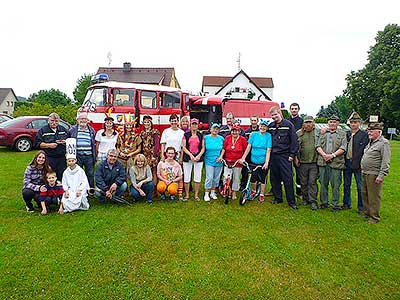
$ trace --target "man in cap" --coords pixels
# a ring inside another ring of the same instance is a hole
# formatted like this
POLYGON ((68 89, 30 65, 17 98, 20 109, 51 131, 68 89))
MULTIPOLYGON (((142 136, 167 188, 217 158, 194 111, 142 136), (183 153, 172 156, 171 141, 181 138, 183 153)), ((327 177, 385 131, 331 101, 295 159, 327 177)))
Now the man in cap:
POLYGON ((345 156, 344 183, 344 191, 343 204, 342 209, 351 209, 352 205, 351 195, 351 191, 352 175, 354 174, 355 179, 357 188, 358 202, 358 211, 361 212, 362 210, 361 179, 361 169, 360 164, 363 154, 365 147, 369 142, 368 133, 360 129, 362 120, 357 112, 353 112, 349 118, 350 128, 351 130, 346 133, 347 140, 348 144, 347 149, 345 156))
POLYGON ((332 211, 335 212, 339 210, 339 200, 340 188, 342 180, 342 171, 344 168, 345 163, 344 158, 344 154, 347 148, 346 132, 338 129, 340 119, 334 115, 328 119, 328 130, 320 135, 316 149, 319 155, 317 159, 317 163, 319 169, 321 188, 320 198, 321 204, 320 209, 328 208, 328 189, 329 183, 331 183, 332 189, 332 211))
POLYGON ((275 106, 270 109, 271 117, 274 121, 269 124, 269 131, 272 136, 272 147, 270 163, 270 178, 274 197, 273 204, 278 204, 283 202, 281 181, 283 182, 288 203, 291 208, 296 210, 298 208, 295 201, 293 179, 293 168, 292 163, 298 151, 298 144, 296 132, 293 124, 289 121, 283 118, 281 110, 278 106, 275 106))
POLYGON ((96 144, 95 137, 96 135, 94 130, 88 123, 88 116, 86 112, 79 112, 76 118, 77 124, 71 127, 69 131, 68 136, 76 139, 77 151, 77 161, 78 165, 84 169, 90 186, 92 189, 94 186, 94 167, 96 159, 96 144))
POLYGON ((68 132, 63 126, 59 125, 60 118, 57 113, 54 112, 49 115, 48 124, 40 129, 37 134, 35 141, 35 147, 44 150, 48 158, 49 165, 56 174, 58 180, 61 181, 63 173, 66 168, 66 162, 65 158, 66 150, 65 141, 67 137, 68 132))
POLYGON ((316 147, 319 137, 319 130, 315 129, 314 117, 310 116, 306 116, 301 129, 297 131, 299 146, 298 156, 296 158, 296 163, 302 191, 303 199, 303 205, 311 204, 311 210, 318 210, 317 199, 318 188, 317 183, 318 175, 317 156, 316 147))
POLYGON ((380 219, 380 214, 379 214, 382 191, 382 185, 384 180, 384 176, 388 175, 390 164, 390 158, 391 154, 390 149, 390 145, 387 139, 382 136, 383 127, 381 123, 371 123, 368 129, 369 142, 365 148, 363 156, 361 160, 362 186, 362 192, 363 208, 362 212, 364 217, 369 217, 368 224, 376 224, 380 219))
MULTIPOLYGON (((219 135, 220 135, 224 138, 229 135, 230 135, 232 126, 237 123, 238 123, 235 119, 234 115, 232 112, 228 112, 226 115, 226 124, 221 126, 220 128, 219 135)), ((245 135, 244 131, 241 127, 240 129, 240 135, 243 136, 245 135)))

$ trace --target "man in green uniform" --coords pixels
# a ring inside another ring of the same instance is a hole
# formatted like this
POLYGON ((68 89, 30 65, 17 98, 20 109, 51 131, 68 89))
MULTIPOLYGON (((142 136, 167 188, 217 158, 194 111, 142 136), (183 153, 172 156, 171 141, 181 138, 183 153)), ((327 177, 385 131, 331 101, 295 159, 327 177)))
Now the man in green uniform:
POLYGON ((317 155, 316 148, 319 137, 319 130, 315 129, 314 117, 310 116, 306 116, 301 129, 297 131, 299 146, 299 152, 295 160, 295 163, 298 168, 298 172, 303 196, 303 205, 311 204, 311 210, 318 210, 317 199, 317 194, 318 190, 317 183, 318 176, 317 155))
POLYGON ((361 162, 362 184, 363 216, 369 217, 368 224, 376 224, 380 219, 380 214, 379 214, 384 176, 388 175, 390 164, 390 158, 391 154, 390 149, 390 145, 387 139, 382 136, 383 127, 381 123, 373 123, 369 125, 368 132, 370 141, 365 148, 361 162))
POLYGON ((320 198, 321 204, 320 209, 328 208, 328 189, 329 183, 331 183, 332 189, 332 211, 335 212, 339 210, 339 200, 340 188, 342 181, 342 171, 345 166, 344 154, 347 147, 347 142, 345 130, 338 130, 338 127, 340 119, 336 116, 331 116, 328 120, 328 130, 320 135, 317 147, 318 156, 317 161, 319 168, 321 188, 320 198))

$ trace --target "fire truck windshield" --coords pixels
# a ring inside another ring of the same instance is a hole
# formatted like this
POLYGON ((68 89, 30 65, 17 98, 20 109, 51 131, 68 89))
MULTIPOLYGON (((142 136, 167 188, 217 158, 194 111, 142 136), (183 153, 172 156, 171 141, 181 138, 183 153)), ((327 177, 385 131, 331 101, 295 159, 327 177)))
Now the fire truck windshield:
POLYGON ((87 93, 84 101, 82 107, 87 107, 90 111, 94 111, 98 106, 106 106, 107 100, 107 89, 105 88, 92 88, 94 89, 89 89, 87 93))

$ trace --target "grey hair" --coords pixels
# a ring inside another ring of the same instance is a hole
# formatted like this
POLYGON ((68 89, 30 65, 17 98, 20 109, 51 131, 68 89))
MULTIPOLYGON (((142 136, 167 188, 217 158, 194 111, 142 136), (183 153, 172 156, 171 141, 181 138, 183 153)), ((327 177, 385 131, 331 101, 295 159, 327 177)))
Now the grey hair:
POLYGON ((110 154, 114 154, 118 155, 118 151, 114 148, 112 148, 107 151, 107 155, 110 154))
POLYGON ((78 112, 76 117, 76 121, 77 120, 82 116, 84 115, 87 119, 88 115, 88 113, 86 112, 78 112))
POLYGON ((60 116, 55 112, 51 112, 53 113, 50 113, 48 117, 52 119, 56 119, 60 120, 60 116))

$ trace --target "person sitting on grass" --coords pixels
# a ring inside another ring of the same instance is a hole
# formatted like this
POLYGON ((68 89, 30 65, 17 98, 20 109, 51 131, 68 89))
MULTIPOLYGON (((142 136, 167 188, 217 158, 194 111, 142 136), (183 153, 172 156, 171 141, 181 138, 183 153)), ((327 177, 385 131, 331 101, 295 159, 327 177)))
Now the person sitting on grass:
POLYGON ((130 188, 130 191, 134 201, 138 201, 142 197, 146 197, 147 203, 152 205, 153 201, 153 195, 154 185, 152 181, 152 171, 149 165, 147 164, 145 155, 139 153, 135 158, 132 166, 129 171, 130 178, 132 184, 130 188))
POLYGON ((74 154, 67 154, 67 169, 63 172, 62 184, 64 192, 58 212, 62 214, 65 212, 71 212, 77 210, 89 210, 89 203, 87 197, 87 192, 89 188, 88 180, 84 170, 77 164, 77 160, 74 154))
POLYGON ((40 203, 39 199, 40 191, 45 191, 44 185, 45 183, 45 177, 51 168, 48 164, 47 155, 43 150, 39 150, 34 157, 31 162, 27 167, 24 174, 23 186, 22 195, 26 205, 27 212, 32 213, 34 212, 34 208, 32 202, 32 198, 40 208, 40 203))
POLYGON ((49 171, 46 175, 46 180, 45 189, 41 190, 39 197, 39 200, 41 204, 42 210, 41 214, 46 215, 50 210, 50 205, 53 204, 57 206, 58 206, 61 200, 62 194, 63 196, 64 191, 62 186, 57 184, 57 176, 55 172, 53 171, 49 171))
POLYGON ((95 194, 98 199, 100 203, 104 203, 107 199, 112 200, 114 194, 118 197, 122 197, 124 194, 127 188, 125 169, 122 163, 118 159, 118 151, 115 149, 109 149, 107 153, 107 159, 99 163, 97 167, 95 175, 96 183, 96 190, 95 194))
POLYGON ((167 190, 170 196, 170 200, 173 201, 176 199, 176 195, 178 188, 178 182, 182 180, 182 169, 179 163, 175 160, 176 152, 175 148, 170 146, 171 147, 167 147, 165 154, 166 158, 165 161, 159 161, 157 168, 157 176, 159 180, 157 186, 157 190, 161 195, 161 200, 165 201, 166 199, 165 193, 167 190))

